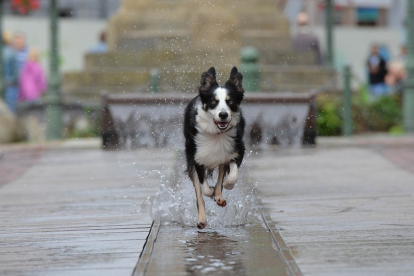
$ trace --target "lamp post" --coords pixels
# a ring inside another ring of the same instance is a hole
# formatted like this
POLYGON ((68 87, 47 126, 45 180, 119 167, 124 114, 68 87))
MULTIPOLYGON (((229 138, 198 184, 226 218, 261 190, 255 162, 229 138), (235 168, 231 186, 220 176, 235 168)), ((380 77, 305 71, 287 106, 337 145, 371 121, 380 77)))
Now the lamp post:
POLYGON ((343 115, 342 132, 343 136, 351 136, 353 132, 352 111, 352 101, 351 80, 351 69, 349 65, 344 66, 344 73, 343 71, 344 79, 343 104, 343 115))
POLYGON ((259 57, 259 53, 257 49, 251 46, 248 46, 241 49, 240 54, 241 61, 240 72, 242 72, 244 80, 243 81, 243 85, 244 89, 248 92, 255 92, 259 91, 260 87, 260 68, 258 63, 259 57))
POLYGON ((333 54, 334 56, 333 49, 333 15, 332 0, 326 0, 325 3, 326 3, 325 8, 325 18, 326 38, 326 52, 325 63, 328 68, 333 68, 334 64, 334 59, 333 54))
POLYGON ((407 25, 406 32, 407 30, 407 63, 406 65, 407 77, 405 81, 403 96, 403 124, 405 132, 410 133, 414 133, 414 18, 413 20, 414 12, 414 5, 413 1, 407 1, 407 13, 406 17, 407 25))
POLYGON ((62 138, 62 113, 61 106, 60 83, 60 79, 58 59, 58 19, 57 0, 50 0, 50 38, 51 36, 50 45, 50 68, 48 88, 48 93, 46 97, 46 101, 47 107, 46 111, 47 117, 47 123, 46 136, 48 140, 56 140, 62 138))
POLYGON ((3 0, 0 0, 0 99, 5 99, 5 85, 4 81, 3 54, 3 23, 2 25, 3 19, 3 0))

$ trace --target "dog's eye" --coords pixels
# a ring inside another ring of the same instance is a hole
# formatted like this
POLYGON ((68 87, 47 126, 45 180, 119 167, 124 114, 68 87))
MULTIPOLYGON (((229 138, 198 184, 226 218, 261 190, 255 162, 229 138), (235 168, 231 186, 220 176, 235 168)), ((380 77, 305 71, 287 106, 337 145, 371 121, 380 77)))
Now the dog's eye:
POLYGON ((229 101, 229 104, 232 105, 233 103, 233 101, 229 101))
POLYGON ((211 102, 212 105, 215 105, 216 103, 215 99, 214 101, 213 99, 211 102))

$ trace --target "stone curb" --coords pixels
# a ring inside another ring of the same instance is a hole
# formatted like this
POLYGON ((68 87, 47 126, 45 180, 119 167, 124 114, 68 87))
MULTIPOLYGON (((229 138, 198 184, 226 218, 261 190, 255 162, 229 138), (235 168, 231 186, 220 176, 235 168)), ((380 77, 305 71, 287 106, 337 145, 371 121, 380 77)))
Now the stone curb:
POLYGON ((303 275, 293 256, 293 255, 280 234, 280 233, 275 227, 275 223, 268 212, 266 210, 262 201, 258 195, 256 194, 254 198, 257 203, 259 207, 260 214, 270 234, 273 241, 277 247, 281 256, 285 263, 290 276, 299 276, 303 275))
POLYGON ((136 265, 132 274, 132 276, 143 276, 145 275, 148 264, 149 264, 155 242, 157 238, 160 226, 160 222, 157 220, 153 222, 150 232, 144 245, 143 249, 136 265))
POLYGON ((393 136, 385 134, 374 134, 370 135, 359 135, 348 137, 325 137, 321 136, 317 137, 317 147, 326 148, 335 147, 333 148, 344 147, 365 147, 369 146, 374 147, 401 147, 414 146, 414 135, 409 135, 393 136))
POLYGON ((37 143, 18 143, 4 144, 0 144, 0 156, 2 152, 16 150, 36 148, 51 149, 99 149, 101 146, 101 138, 85 138, 81 139, 69 139, 65 140, 49 141, 37 143))

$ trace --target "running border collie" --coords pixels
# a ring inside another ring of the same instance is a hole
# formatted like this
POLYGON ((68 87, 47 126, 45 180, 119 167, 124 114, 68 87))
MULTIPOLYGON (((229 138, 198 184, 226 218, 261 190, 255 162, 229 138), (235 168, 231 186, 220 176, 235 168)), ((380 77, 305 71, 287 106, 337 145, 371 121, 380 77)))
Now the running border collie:
POLYGON ((202 73, 199 89, 199 95, 189 102, 185 110, 184 121, 185 148, 187 163, 187 172, 194 185, 197 201, 198 214, 197 227, 201 229, 205 228, 207 224, 203 195, 213 198, 220 207, 226 207, 226 200, 222 194, 222 188, 232 189, 237 181, 238 170, 243 160, 245 149, 243 138, 245 123, 240 107, 244 94, 244 89, 242 85, 242 75, 234 66, 231 71, 230 77, 223 87, 217 83, 215 67, 211 67, 207 72, 202 73), (218 166, 218 178, 215 187, 210 187, 206 180, 218 166))

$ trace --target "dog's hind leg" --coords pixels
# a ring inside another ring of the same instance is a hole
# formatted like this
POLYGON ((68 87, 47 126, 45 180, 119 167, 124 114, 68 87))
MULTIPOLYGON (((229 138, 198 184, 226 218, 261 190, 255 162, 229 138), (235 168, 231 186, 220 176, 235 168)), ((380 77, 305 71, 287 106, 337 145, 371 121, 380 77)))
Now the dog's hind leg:
POLYGON ((200 230, 206 227, 207 223, 205 211, 205 203, 201 193, 201 186, 197 174, 194 174, 193 178, 192 176, 193 184, 195 189, 197 202, 198 215, 197 226, 200 230))
POLYGON ((215 200, 218 206, 225 207, 226 205, 226 201, 222 195, 222 190, 223 186, 222 186, 225 173, 226 165, 227 164, 221 164, 220 166, 219 164, 219 169, 217 182, 214 190, 215 194, 215 200))
POLYGON ((202 194, 208 197, 211 197, 214 193, 214 188, 209 186, 206 179, 205 179, 204 183, 201 184, 201 188, 202 194))
POLYGON ((228 190, 232 190, 238 178, 238 167, 236 163, 235 162, 231 162, 229 166, 230 166, 230 171, 223 184, 224 188, 228 190))

